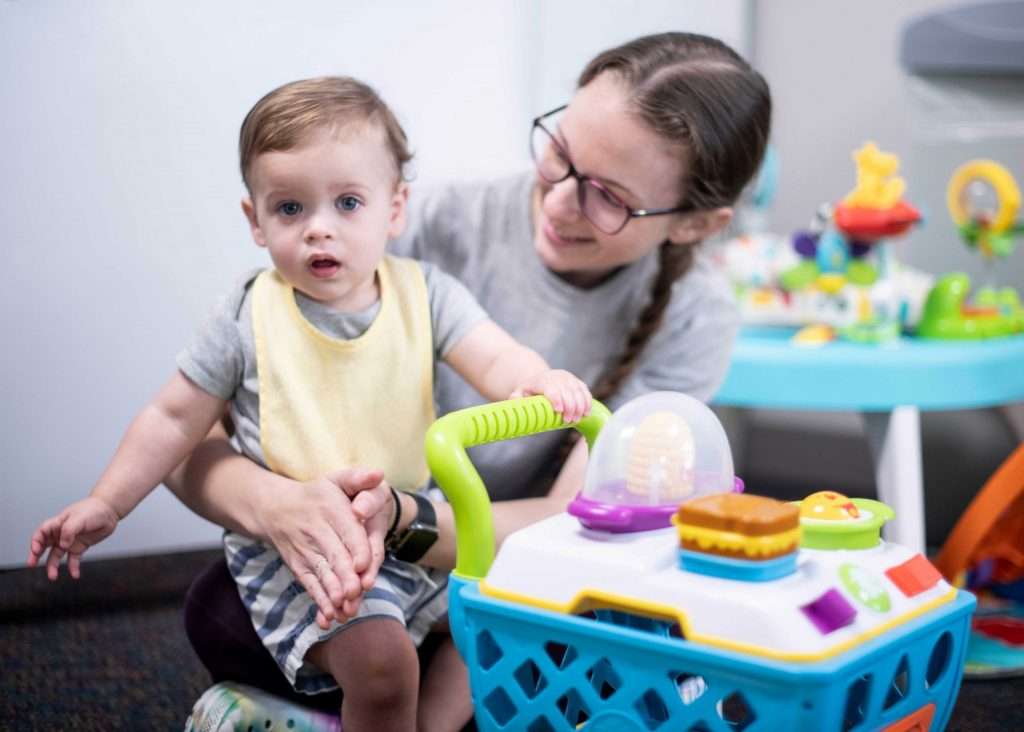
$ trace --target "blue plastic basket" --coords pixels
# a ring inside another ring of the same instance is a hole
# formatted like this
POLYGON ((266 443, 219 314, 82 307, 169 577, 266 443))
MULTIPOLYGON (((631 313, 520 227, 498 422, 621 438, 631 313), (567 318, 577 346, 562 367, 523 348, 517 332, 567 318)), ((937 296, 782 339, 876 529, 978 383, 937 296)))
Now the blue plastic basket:
POLYGON ((478 729, 538 732, 647 732, 655 730, 697 732, 771 731, 842 732, 881 729, 933 704, 931 730, 944 730, 959 688, 974 598, 961 592, 956 600, 885 635, 826 661, 806 665, 751 657, 617 624, 526 607, 480 594, 478 583, 453 577, 449 588, 451 629, 468 667, 478 729))
MULTIPOLYGON (((428 435, 428 463, 453 504, 457 525, 472 521, 474 537, 463 528, 459 534, 459 563, 449 585, 451 632, 468 669, 479 730, 520 730, 524 732, 736 732, 832 732, 944 730, 959 689, 974 598, 967 593, 872 640, 823 661, 808 663, 778 661, 699 644, 668 633, 665 624, 615 611, 599 611, 588 617, 568 615, 490 597, 480 593, 479 582, 493 559, 493 539, 489 503, 477 494, 484 489, 462 448, 561 426, 559 420, 534 402, 525 414, 520 403, 505 402, 447 415, 452 421, 442 435, 428 435), (464 482, 476 486, 467 497, 464 482), (473 475, 452 477, 469 470, 473 475)), ((592 441, 608 413, 597 411, 596 424, 577 426, 592 441)))

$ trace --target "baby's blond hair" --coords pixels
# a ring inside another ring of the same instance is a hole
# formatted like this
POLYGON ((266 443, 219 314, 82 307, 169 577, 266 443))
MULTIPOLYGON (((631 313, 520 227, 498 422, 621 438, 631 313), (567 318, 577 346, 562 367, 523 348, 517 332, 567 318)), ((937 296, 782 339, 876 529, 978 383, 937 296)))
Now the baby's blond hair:
POLYGON ((244 118, 239 137, 239 154, 242 179, 251 192, 250 167, 257 156, 266 152, 291 150, 297 147, 313 133, 324 129, 336 131, 354 122, 364 122, 378 126, 383 132, 399 178, 404 178, 404 167, 412 158, 404 131, 391 110, 371 87, 351 77, 331 76, 295 81, 276 88, 258 101, 244 118))

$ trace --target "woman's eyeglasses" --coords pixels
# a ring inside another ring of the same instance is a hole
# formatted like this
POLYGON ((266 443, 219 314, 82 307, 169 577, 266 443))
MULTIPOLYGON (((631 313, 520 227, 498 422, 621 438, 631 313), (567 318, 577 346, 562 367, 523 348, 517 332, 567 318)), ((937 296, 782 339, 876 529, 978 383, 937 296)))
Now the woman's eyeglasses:
POLYGON ((569 105, 564 105, 534 119, 531 130, 531 153, 540 177, 548 183, 556 184, 570 177, 576 178, 578 204, 583 215, 598 229, 608 234, 618 234, 626 225, 630 219, 693 211, 694 207, 689 204, 671 208, 651 209, 632 209, 601 183, 576 171, 565 149, 545 126, 545 121, 562 112, 569 105))

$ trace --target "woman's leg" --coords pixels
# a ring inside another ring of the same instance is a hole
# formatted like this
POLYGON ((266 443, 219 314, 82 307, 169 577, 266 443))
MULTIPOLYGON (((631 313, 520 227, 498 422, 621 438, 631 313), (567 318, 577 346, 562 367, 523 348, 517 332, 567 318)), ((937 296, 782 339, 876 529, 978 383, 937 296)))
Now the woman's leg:
POLYGON ((295 692, 291 687, 256 633, 224 560, 218 559, 193 581, 185 600, 185 628, 191 645, 215 682, 234 681, 250 685, 300 704, 336 713, 341 703, 341 692, 324 693, 312 696, 295 692))
POLYGON ((342 703, 342 716, 346 732, 411 732, 415 731, 419 682, 419 662, 415 646, 402 624, 392 617, 369 617, 352 623, 341 632, 310 648, 307 654, 308 661, 332 674, 339 686, 347 690, 342 703))
POLYGON ((468 671, 451 638, 447 636, 438 645, 426 668, 420 694, 418 717, 418 731, 423 732, 457 732, 465 727, 474 714, 468 679, 468 671))

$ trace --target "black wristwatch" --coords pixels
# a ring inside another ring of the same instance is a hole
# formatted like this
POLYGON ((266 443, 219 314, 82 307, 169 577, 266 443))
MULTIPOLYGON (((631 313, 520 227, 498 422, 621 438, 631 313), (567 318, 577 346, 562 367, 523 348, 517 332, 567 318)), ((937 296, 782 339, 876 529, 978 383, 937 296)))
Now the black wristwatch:
POLYGON ((386 549, 389 555, 399 560, 412 563, 416 562, 421 559, 433 544, 437 541, 438 533, 436 513, 430 501, 424 495, 409 492, 417 505, 417 511, 412 520, 405 530, 391 534, 386 541, 386 549))

